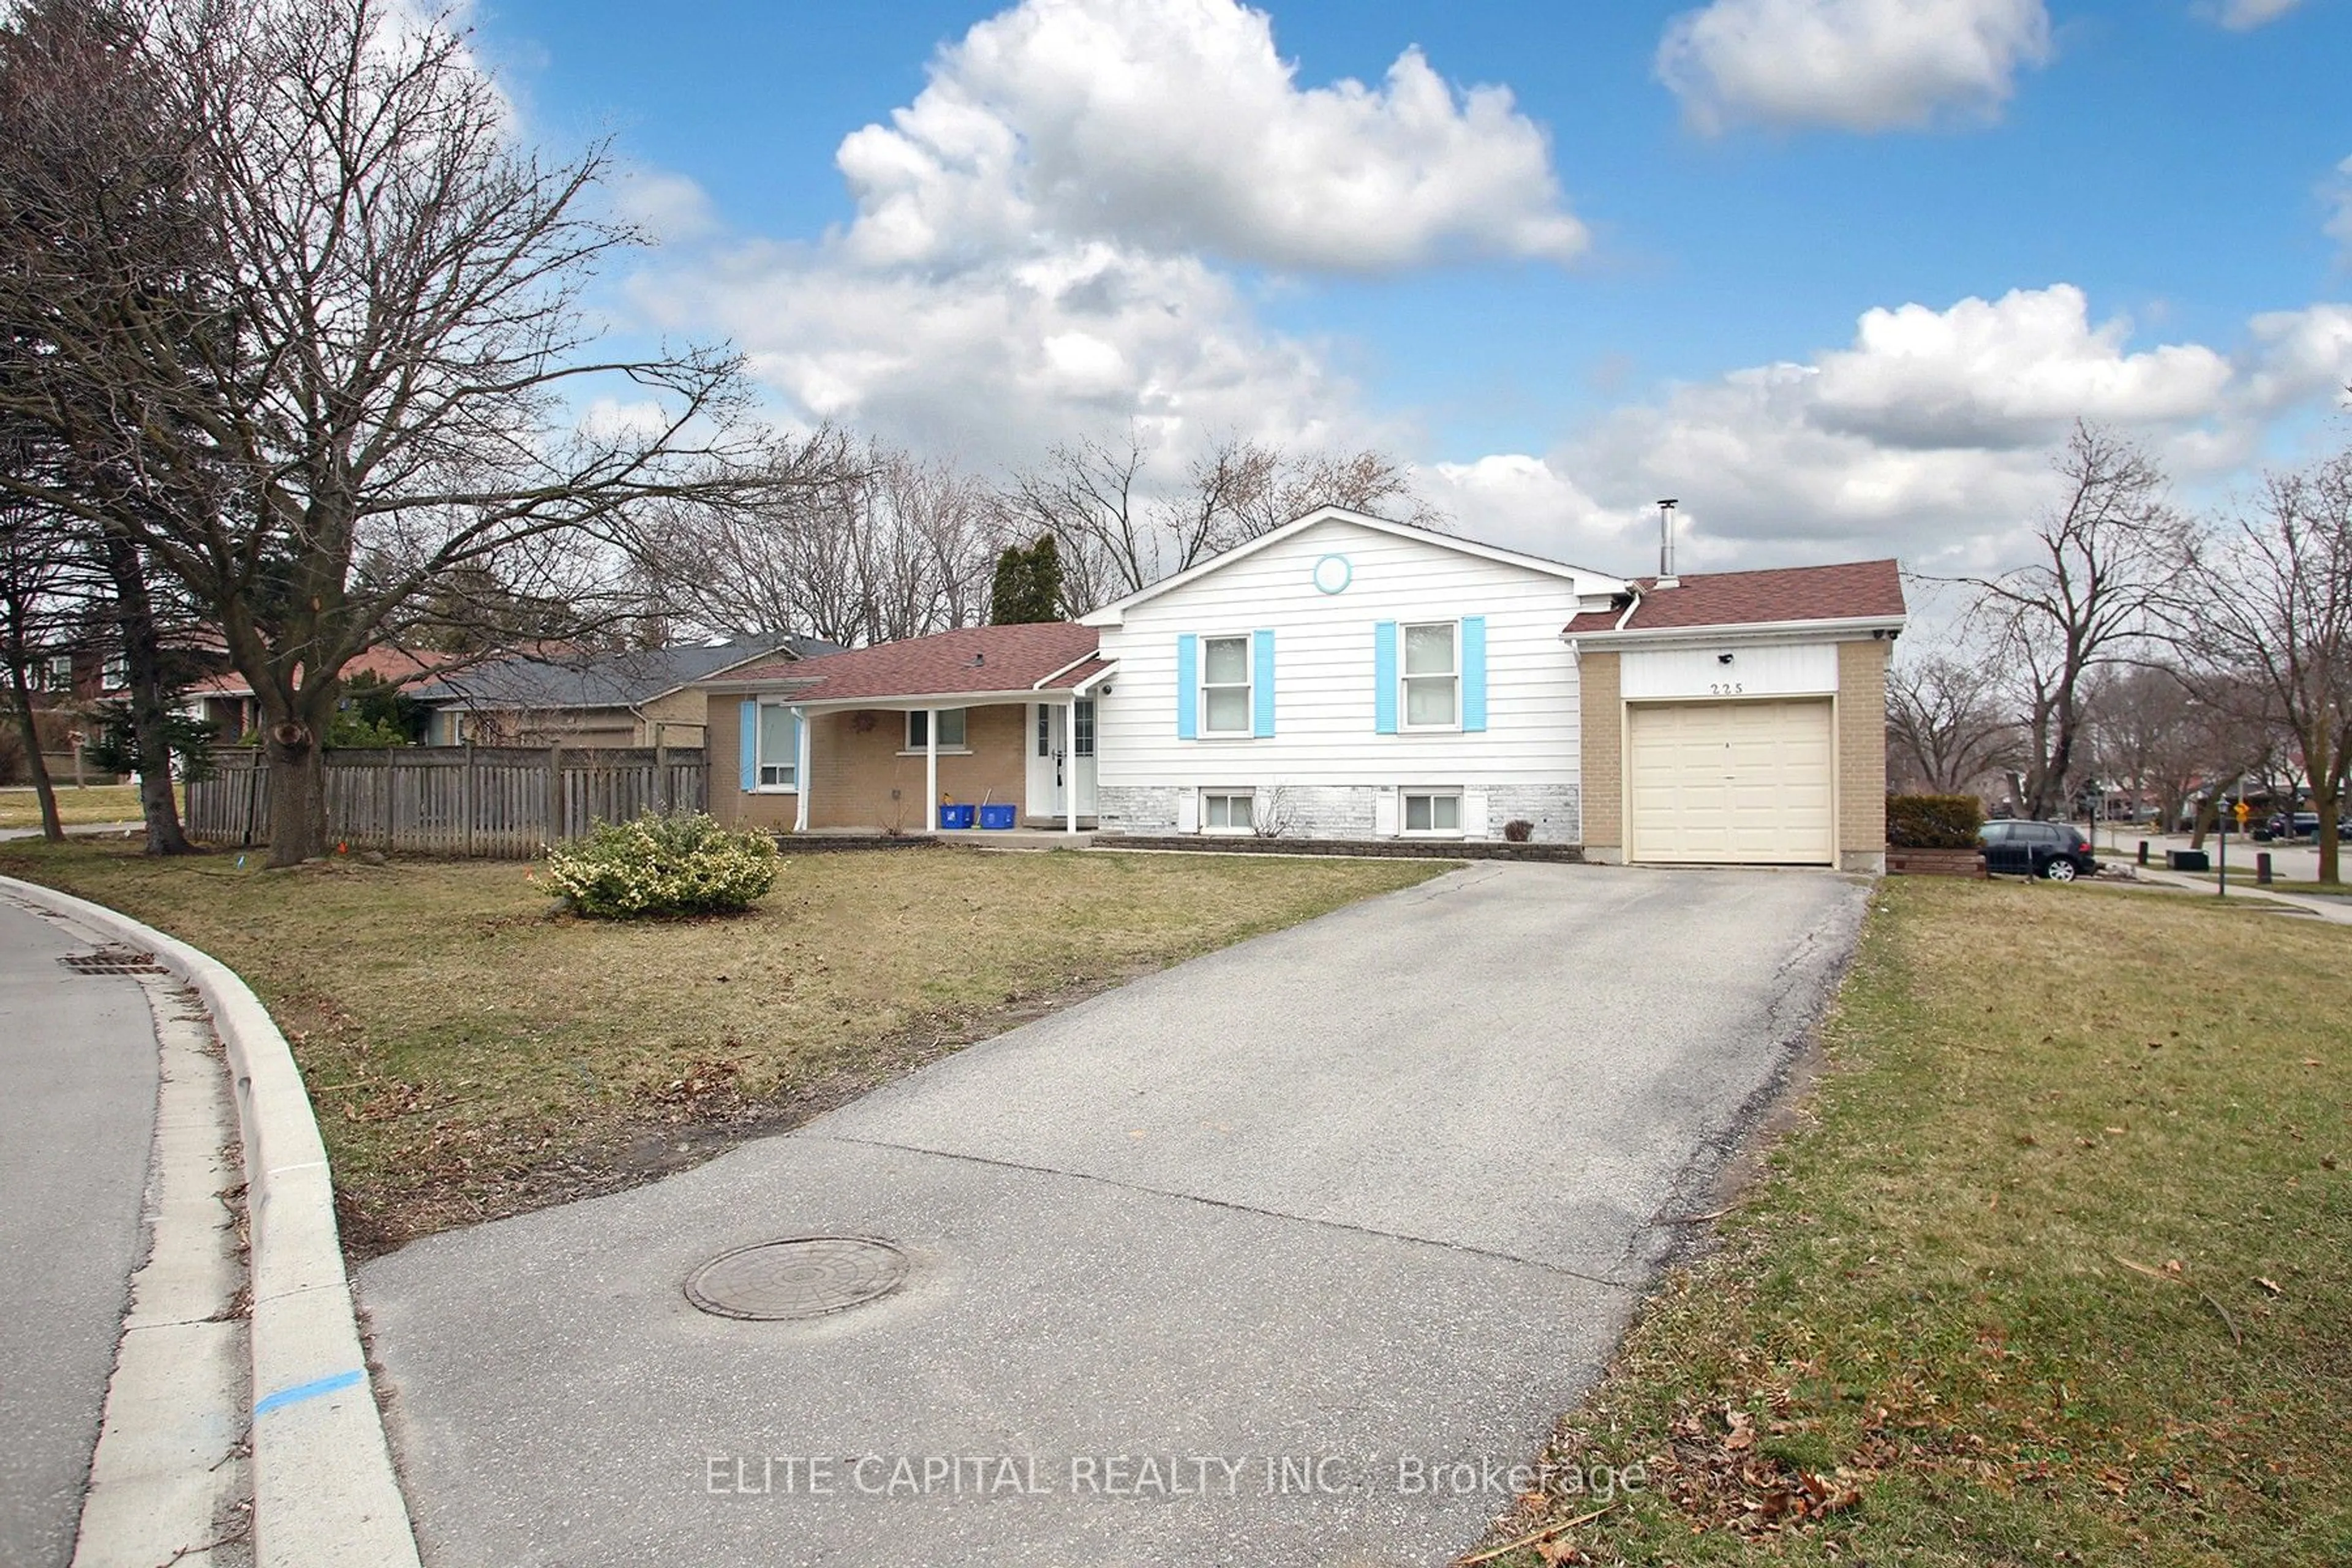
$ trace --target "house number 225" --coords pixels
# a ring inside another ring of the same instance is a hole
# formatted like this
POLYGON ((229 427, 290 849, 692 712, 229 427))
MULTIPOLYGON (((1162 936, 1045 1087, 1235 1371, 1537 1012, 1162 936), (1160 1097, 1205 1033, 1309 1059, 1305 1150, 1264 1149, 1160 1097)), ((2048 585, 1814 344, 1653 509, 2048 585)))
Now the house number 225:
POLYGON ((1710 684, 1709 690, 1712 695, 1724 696, 1744 694, 1744 682, 1717 682, 1710 684))

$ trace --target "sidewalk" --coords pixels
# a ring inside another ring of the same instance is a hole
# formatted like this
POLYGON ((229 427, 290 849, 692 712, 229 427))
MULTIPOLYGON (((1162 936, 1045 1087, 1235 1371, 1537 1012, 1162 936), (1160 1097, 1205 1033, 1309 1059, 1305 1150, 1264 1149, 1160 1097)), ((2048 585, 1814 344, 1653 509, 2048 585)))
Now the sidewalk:
MULTIPOLYGON (((2297 894, 2262 888, 2253 883, 2251 867, 2242 873, 2234 863, 2231 870, 2227 897, 2265 900, 2303 910, 2334 924, 2352 924, 2352 898, 2297 894)), ((2210 898, 2221 898, 2211 879, 2195 874, 2177 873, 2152 866, 2136 868, 2137 877, 2147 882, 2210 898)))

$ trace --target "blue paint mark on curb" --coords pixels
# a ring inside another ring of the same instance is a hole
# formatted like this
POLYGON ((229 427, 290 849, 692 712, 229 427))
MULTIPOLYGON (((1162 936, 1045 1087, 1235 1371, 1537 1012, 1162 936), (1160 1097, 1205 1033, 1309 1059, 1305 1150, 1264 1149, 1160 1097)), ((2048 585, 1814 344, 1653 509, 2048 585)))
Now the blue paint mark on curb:
POLYGON ((355 1370, 343 1372, 272 1393, 255 1404, 252 1414, 257 1417, 278 1409, 353 1386, 362 1380, 364 1373, 355 1370))

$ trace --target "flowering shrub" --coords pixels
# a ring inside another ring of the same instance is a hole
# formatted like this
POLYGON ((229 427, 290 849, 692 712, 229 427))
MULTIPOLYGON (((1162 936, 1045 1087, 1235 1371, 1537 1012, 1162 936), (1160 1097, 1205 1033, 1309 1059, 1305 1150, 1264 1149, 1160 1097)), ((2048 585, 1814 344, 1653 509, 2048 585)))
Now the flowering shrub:
POLYGON ((724 830, 709 816, 664 816, 648 814, 623 825, 600 824, 583 840, 549 848, 549 877, 574 911, 589 918, 609 919, 741 912, 772 889, 780 866, 774 842, 764 834, 724 830))

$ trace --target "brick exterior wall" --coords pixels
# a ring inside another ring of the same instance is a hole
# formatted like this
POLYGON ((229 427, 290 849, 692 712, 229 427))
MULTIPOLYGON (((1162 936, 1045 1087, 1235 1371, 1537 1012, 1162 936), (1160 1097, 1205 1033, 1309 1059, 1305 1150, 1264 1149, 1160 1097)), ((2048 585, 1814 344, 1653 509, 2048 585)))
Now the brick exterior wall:
MULTIPOLYGON (((924 829, 926 759, 920 752, 902 756, 907 725, 903 711, 859 709, 813 715, 809 736, 812 828, 924 829)), ((940 794, 959 803, 996 802, 1023 805, 1025 790, 1026 709, 1020 704, 967 709, 967 754, 943 752, 938 760, 940 794)), ((738 768, 740 699, 720 695, 710 700, 709 721, 712 814, 730 826, 791 829, 796 821, 798 796, 788 793, 742 794, 738 768)))
POLYGON ((1840 867, 1847 871, 1883 872, 1885 868, 1885 683, 1891 640, 1846 641, 1838 644, 1837 753, 1840 867))
MULTIPOLYGON (((1283 826, 1279 842, 1327 839, 1372 843, 1376 818, 1374 785, 1312 785, 1284 784, 1258 786, 1255 792, 1260 814, 1279 813, 1283 826)), ((1522 818, 1534 825, 1533 841, 1566 845, 1577 843, 1578 790, 1572 784, 1488 786, 1487 837, 1500 840, 1506 822, 1522 818)), ((1179 786, 1107 786, 1099 792, 1097 821, 1106 834, 1162 836, 1175 834, 1179 786)))
POLYGON ((1622 725, 1621 710, 1621 655, 1614 651, 1586 651, 1580 656, 1580 667, 1582 777, 1580 793, 1581 838, 1587 859, 1615 864, 1623 860, 1622 725))

